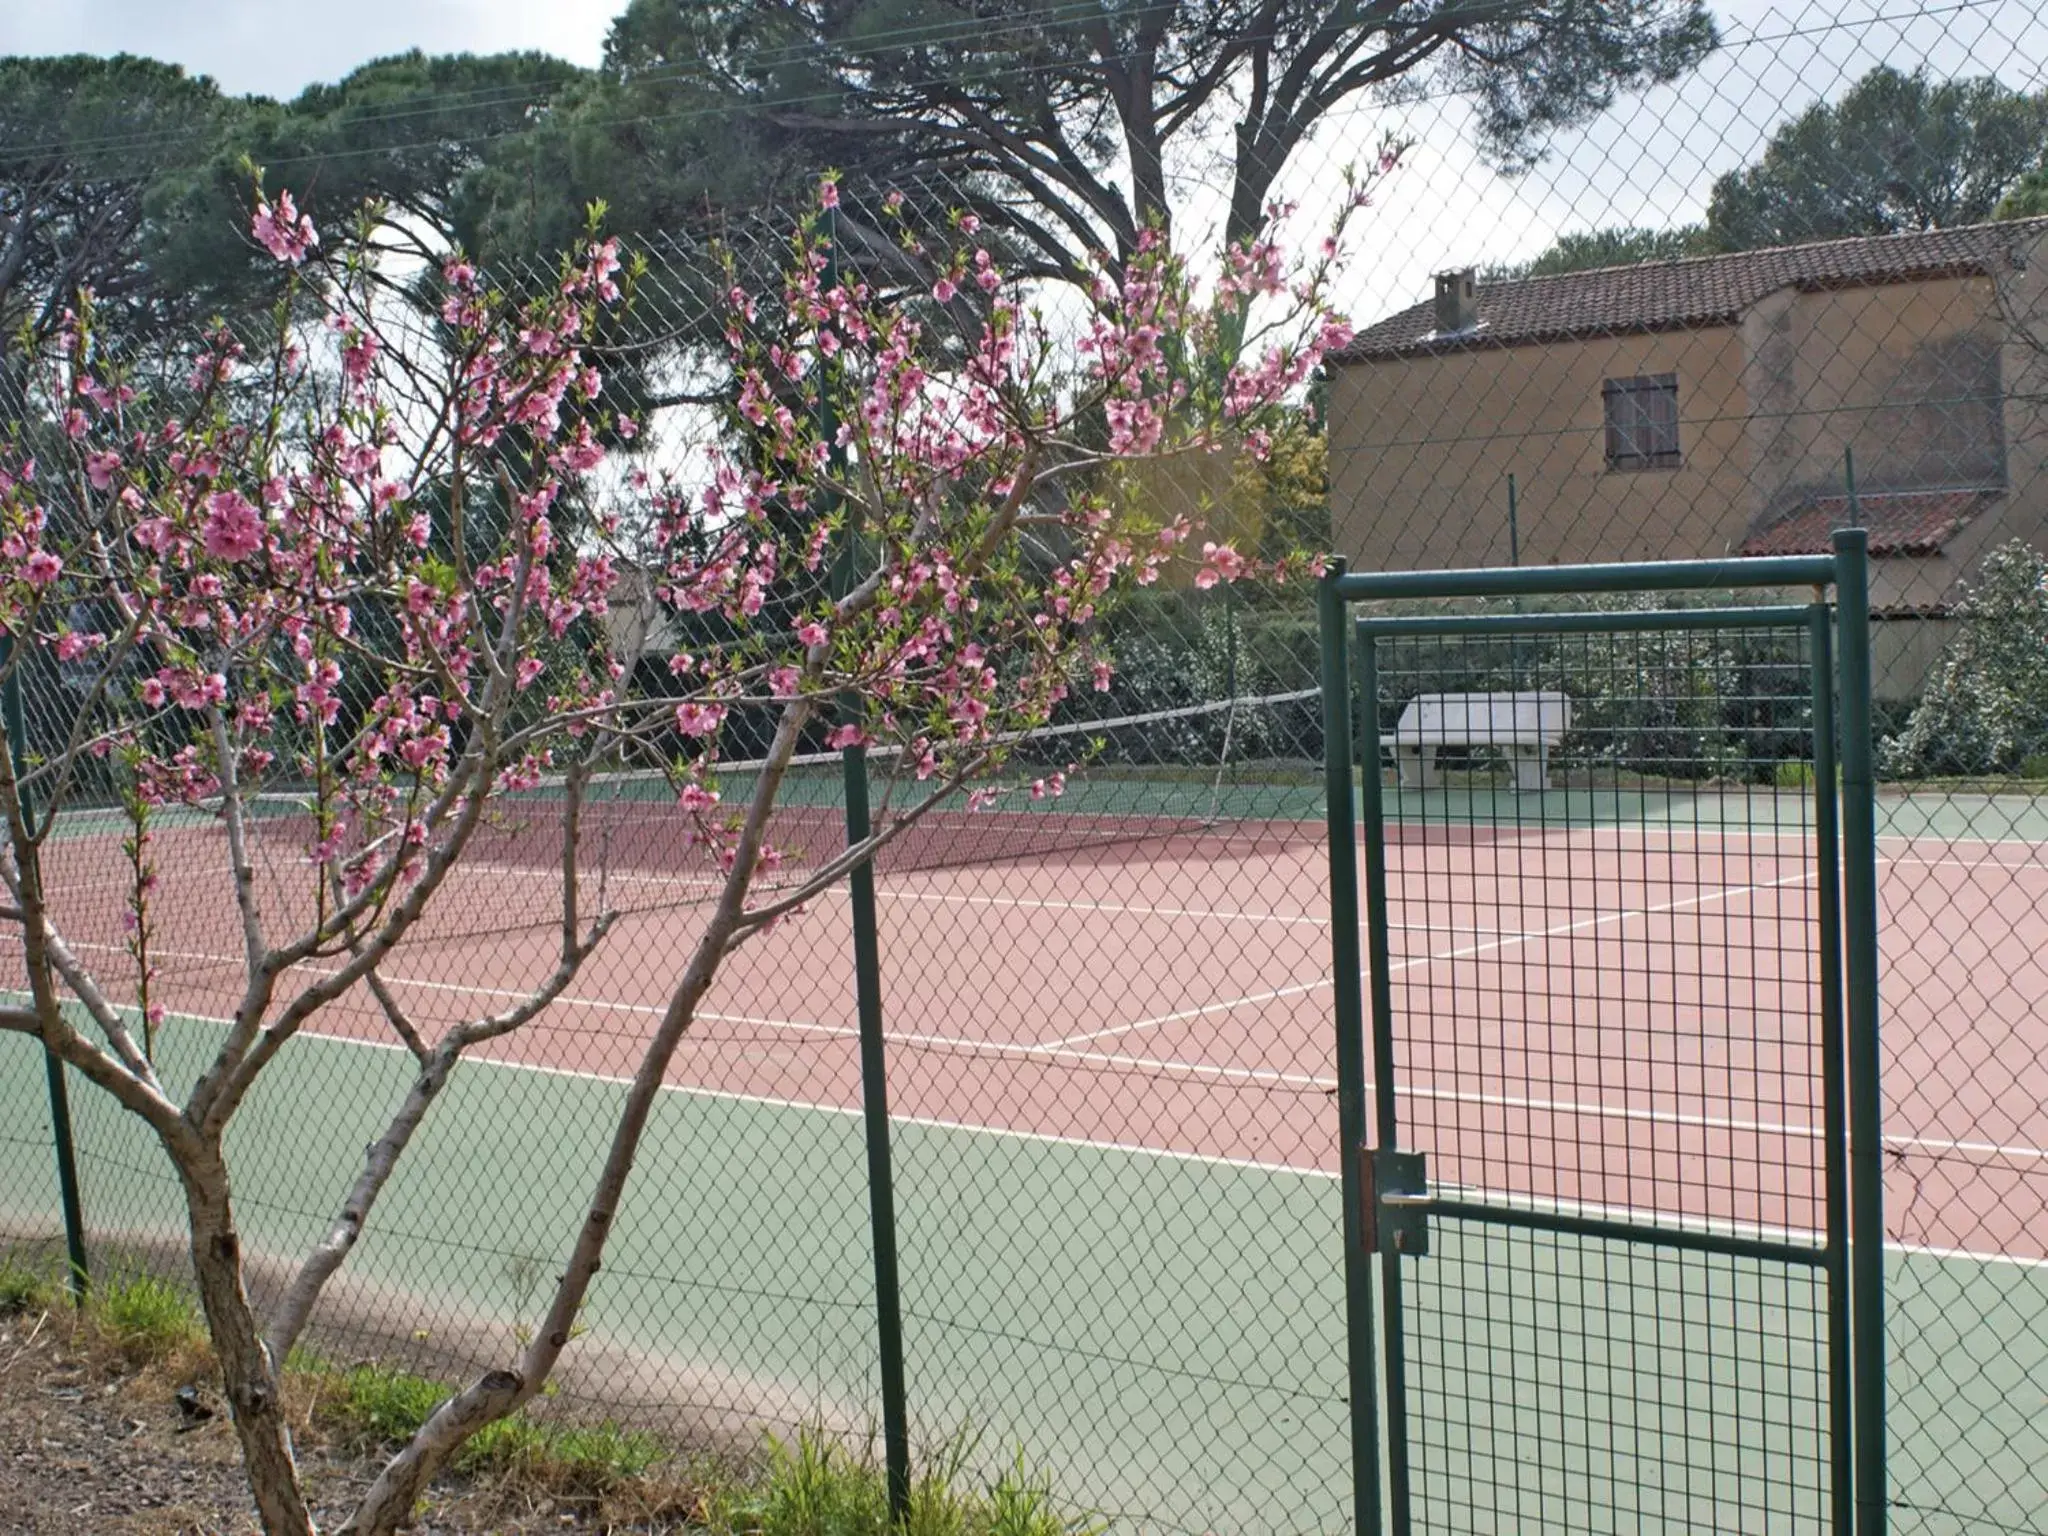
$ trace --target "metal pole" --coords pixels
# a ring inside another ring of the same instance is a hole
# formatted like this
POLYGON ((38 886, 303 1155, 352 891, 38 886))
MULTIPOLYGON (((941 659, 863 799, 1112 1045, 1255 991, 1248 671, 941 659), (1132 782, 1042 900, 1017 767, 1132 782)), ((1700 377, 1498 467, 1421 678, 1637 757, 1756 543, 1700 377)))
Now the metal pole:
POLYGON ((1852 1335, 1857 1536, 1882 1536, 1887 1524, 1886 1489, 1884 1259, 1875 823, 1866 529, 1850 528, 1834 533, 1839 640, 1845 984, 1850 1159, 1852 1335))
MULTIPOLYGON (((1366 963, 1369 974, 1375 1147, 1389 1152, 1399 1147, 1390 950, 1390 915, 1383 790, 1380 775, 1377 646, 1371 633, 1359 635, 1359 684, 1363 773, 1361 785, 1367 931, 1366 963)), ((1388 1499, 1392 1536, 1406 1536, 1412 1526, 1406 1416, 1405 1327, 1400 1253, 1383 1246, 1380 1255, 1384 1337, 1388 1499)))
MULTIPOLYGON (((849 873, 864 1115, 870 1196, 887 1488, 892 1527, 903 1528, 908 1516, 910 1481, 907 1393, 899 1279, 875 895, 872 862, 863 862, 849 873)), ((857 745, 844 751, 847 837, 850 845, 866 839, 871 829, 865 752, 857 745)))
POLYGON ((1809 621, 1809 663, 1811 670, 1817 914, 1820 929, 1819 984, 1821 1012, 1820 1041, 1822 1060, 1826 1255, 1825 1263, 1828 1334, 1831 1524, 1833 1536, 1853 1536, 1854 1496, 1851 1317, 1842 936, 1832 615, 1824 602, 1816 600, 1809 621))
MULTIPOLYGON (((1364 1242, 1363 1203, 1372 1193, 1363 1187, 1361 1155, 1365 1145, 1366 1100, 1357 864, 1351 741, 1351 687, 1345 603, 1335 587, 1346 563, 1334 558, 1318 590, 1321 649, 1333 991, 1340 1141, 1339 1153, 1355 1530, 1362 1536, 1381 1531, 1378 1410, 1370 1261, 1364 1242)), ((1376 773, 1376 751, 1366 773, 1376 773)))
MULTIPOLYGON (((74 1136, 68 1101, 68 1086, 64 1062, 45 1044, 44 1064, 68 1260, 68 1285, 75 1304, 82 1305, 90 1285, 74 1136)), ((23 822, 33 820, 33 803, 29 792, 19 784, 28 753, 18 667, 13 666, 13 638, 0 636, 0 666, 9 668, 4 687, 0 689, 0 710, 4 710, 7 741, 23 822)), ((40 881, 39 866, 22 870, 24 877, 40 881)))
MULTIPOLYGON (((849 871, 863 1113, 868 1171, 887 1496, 891 1528, 904 1529, 909 1516, 910 1464, 906 1375, 899 1274, 875 889, 871 859, 849 871)), ((866 840, 872 830, 865 748, 853 744, 842 751, 846 835, 849 847, 866 840)), ((830 588, 836 600, 852 589, 859 546, 858 523, 847 520, 830 588)), ((829 382, 820 376, 820 429, 835 469, 844 467, 844 454, 837 442, 837 420, 829 382)), ((836 209, 826 208, 822 217, 826 249, 822 283, 828 292, 839 284, 836 209)), ((857 717, 859 706, 850 698, 842 700, 842 719, 857 717)))

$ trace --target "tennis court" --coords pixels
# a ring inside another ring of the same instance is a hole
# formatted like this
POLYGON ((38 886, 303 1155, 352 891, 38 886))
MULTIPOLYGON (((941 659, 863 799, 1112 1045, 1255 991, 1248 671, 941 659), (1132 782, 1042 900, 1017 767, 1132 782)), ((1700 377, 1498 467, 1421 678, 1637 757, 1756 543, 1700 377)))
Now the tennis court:
MULTIPOLYGON (((879 889, 912 1415, 927 1441, 972 1426, 993 1458, 1021 1443, 1081 1503, 1149 1525, 1338 1529, 1348 1522, 1349 1475, 1324 835, 1300 786, 1236 786, 1220 817, 1169 816, 1164 791, 1107 777, 1049 815, 1021 808, 930 831, 930 853, 884 864, 879 889)), ((1525 796, 1522 826, 1475 833, 1420 820, 1389 829, 1397 915, 1404 880, 1428 895, 1390 935, 1397 978, 1448 1030, 1408 1058, 1405 1135, 1445 1184, 1516 1200, 1799 1236, 1818 1228, 1819 1086, 1790 1048, 1810 1017, 1812 872, 1771 796, 1704 797, 1666 824, 1584 825, 1525 796)), ((2048 1237, 2014 1195, 2048 1165, 2047 868, 2039 845, 1936 834, 1882 837, 1894 1485, 1930 1506, 2001 1489, 1986 1517, 2028 1530, 2048 1419, 2028 1398, 2048 1376, 2048 1237), (1940 1011, 1938 976, 1976 978, 1966 1010, 1940 1011), (2012 1411, 1954 1415, 1957 1381, 2012 1411)), ((821 1414, 858 1427, 874 1403, 871 1283, 847 905, 836 893, 734 957, 679 1060, 587 1318, 594 1333, 667 1371, 673 1408, 735 1404, 772 1424, 821 1414)), ((1466 1459, 1418 1471, 1430 1528, 1467 1529, 1460 1488, 1503 1459, 1555 1470, 1521 1529, 1581 1529, 1595 1504, 1631 1529, 1697 1529, 1717 1506, 1712 1481, 1814 1450, 1750 1440, 1747 1370, 1820 1347, 1806 1302, 1788 1296, 1778 1337, 1744 1336, 1727 1302, 1765 1282, 1736 1264, 1689 1288, 1659 1259, 1582 1241, 1516 1257, 1445 1228, 1436 1254, 1409 1267, 1421 1347, 1516 1362, 1482 1414, 1458 1404, 1466 1459), (1477 1274, 1504 1271, 1601 1315, 1606 1337, 1502 1338, 1477 1274), (1702 1480, 1661 1487, 1652 1472, 1677 1466, 1702 1480)), ((515 1326, 600 1154, 610 1106, 692 937, 701 895, 644 805, 618 809, 611 896, 629 911, 567 998, 455 1079, 350 1266, 445 1311, 515 1326)), ((329 1008, 236 1131, 251 1247, 289 1253, 309 1242, 410 1073, 368 997, 329 1008)), ((514 826, 383 974, 424 1025, 499 1008, 555 963, 543 847, 514 826)), ((221 828, 197 817, 158 835, 158 864, 218 898, 165 904, 155 939, 171 1072, 195 1066, 241 990, 221 828)), ((165 1171, 141 1136, 97 1109, 84 1132, 88 1219, 101 1232, 163 1220, 165 1171)), ((119 834, 88 825, 52 846, 53 880, 81 949, 112 972, 121 949, 119 834)), ((38 1118, 41 1074, 27 1049, 7 1054, 7 1115, 38 1118)), ((280 824, 268 868, 284 901, 296 835, 280 824)), ((31 1182, 13 1219, 52 1208, 31 1182)), ((1796 1487, 1778 1507, 1806 1524, 1796 1487)))

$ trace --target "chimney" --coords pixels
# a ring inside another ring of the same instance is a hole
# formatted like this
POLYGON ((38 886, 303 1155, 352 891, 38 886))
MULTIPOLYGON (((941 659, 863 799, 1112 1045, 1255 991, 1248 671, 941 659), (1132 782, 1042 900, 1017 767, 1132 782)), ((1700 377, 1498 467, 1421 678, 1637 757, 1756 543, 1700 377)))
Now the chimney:
POLYGON ((1435 275, 1435 329, 1440 335, 1472 330, 1478 323, 1478 317, 1474 268, 1467 268, 1442 272, 1435 275))

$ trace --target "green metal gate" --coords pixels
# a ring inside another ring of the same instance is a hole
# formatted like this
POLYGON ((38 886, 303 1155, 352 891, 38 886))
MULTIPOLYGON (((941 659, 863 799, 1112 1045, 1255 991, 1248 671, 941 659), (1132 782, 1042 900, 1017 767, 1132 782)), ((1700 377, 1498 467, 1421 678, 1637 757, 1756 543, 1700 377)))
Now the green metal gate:
POLYGON ((1815 1531, 1872 1536, 1884 1529, 1883 1326, 1875 875, 1865 534, 1851 529, 1823 557, 1326 577, 1321 590, 1335 991, 1356 1522, 1361 1531, 1473 1533, 1815 1531))

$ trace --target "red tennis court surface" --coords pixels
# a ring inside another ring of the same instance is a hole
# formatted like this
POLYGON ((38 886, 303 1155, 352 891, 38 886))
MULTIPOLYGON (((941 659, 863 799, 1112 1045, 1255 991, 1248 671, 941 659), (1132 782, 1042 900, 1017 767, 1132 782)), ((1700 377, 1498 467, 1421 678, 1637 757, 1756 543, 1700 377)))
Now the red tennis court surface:
MULTIPOLYGON (((1389 845, 1404 1144, 1430 1152, 1433 1182, 1623 1212, 1807 1233, 1819 1227, 1816 880, 1798 842, 1773 835, 1629 830, 1400 834, 1389 845)), ((893 1112, 903 1117, 1323 1171, 1337 1166, 1326 865, 1319 824, 1257 822, 964 867, 885 872, 878 883, 893 1112)), ((1881 849, 1888 1229, 1902 1246, 2048 1260, 2048 1237, 2015 1194, 2048 1161, 2047 866, 2031 844, 1888 840, 1881 849)), ((836 891, 733 956, 671 1073, 672 1083, 770 1101, 852 1107, 859 1092, 847 903, 836 891)), ((630 911, 558 1005, 487 1054, 528 1067, 609 1076, 628 1074, 696 934, 706 881, 641 864, 609 877, 608 893, 630 911)), ((516 850, 463 869, 382 975, 424 1027, 502 1008, 553 969, 559 940, 554 877, 516 850)), ((240 1000, 242 967, 221 828, 200 821, 157 834, 156 997, 173 1015, 224 1018, 240 1000)), ((116 834, 90 833, 47 846, 58 924, 121 999, 133 996, 121 921, 125 865, 116 834)), ((391 1029, 361 987, 318 1016, 322 1034, 390 1042, 391 1029)), ((301 904, 307 876, 292 838, 270 837, 264 900, 280 912, 301 904)))

